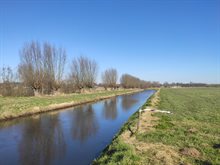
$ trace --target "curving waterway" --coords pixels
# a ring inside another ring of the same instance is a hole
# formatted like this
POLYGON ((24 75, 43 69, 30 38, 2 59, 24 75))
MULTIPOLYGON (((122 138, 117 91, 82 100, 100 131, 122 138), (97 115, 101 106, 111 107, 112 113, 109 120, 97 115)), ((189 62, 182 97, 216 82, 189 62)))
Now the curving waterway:
POLYGON ((96 103, 92 103, 67 109, 52 112, 30 117, 17 119, 10 121, 0 123, 0 164, 3 165, 19 164, 24 165, 38 165, 43 164, 47 165, 51 164, 60 165, 68 164, 73 165, 87 165, 91 163, 112 140, 114 136, 133 113, 135 113, 138 109, 155 91, 153 90, 148 90, 143 92, 127 95, 120 96, 113 98, 100 101, 96 103))

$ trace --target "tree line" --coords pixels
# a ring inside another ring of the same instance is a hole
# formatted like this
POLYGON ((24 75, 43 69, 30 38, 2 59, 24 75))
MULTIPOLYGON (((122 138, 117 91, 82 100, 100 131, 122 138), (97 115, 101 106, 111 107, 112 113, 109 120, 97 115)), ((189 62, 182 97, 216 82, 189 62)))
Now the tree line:
MULTIPOLYGON (((29 96, 41 94, 53 94, 57 92, 70 93, 79 92, 83 89, 88 88, 93 88, 97 86, 96 82, 98 73, 98 63, 94 60, 84 56, 80 56, 73 59, 70 66, 70 71, 64 79, 64 71, 66 64, 67 54, 64 48, 57 47, 48 42, 40 43, 37 41, 31 41, 33 42, 26 43, 20 51, 20 61, 16 71, 14 71, 9 67, 4 67, 0 69, 0 94, 4 96, 29 96)), ((139 88, 158 87, 160 84, 157 82, 152 82, 141 80, 138 78, 128 74, 123 74, 120 79, 120 84, 117 84, 118 80, 118 71, 114 68, 110 68, 103 71, 101 77, 102 83, 98 85, 103 87, 106 89, 109 88, 115 89, 119 87, 128 88, 139 88)))
POLYGON ((213 84, 199 83, 190 82, 188 83, 174 82, 171 83, 165 82, 163 83, 163 87, 169 88, 176 87, 220 87, 220 84, 213 84))
POLYGON ((122 86, 122 87, 127 88, 146 88, 155 87, 159 87, 161 86, 159 82, 153 81, 154 82, 142 80, 134 76, 127 74, 123 74, 121 77, 120 82, 122 86))

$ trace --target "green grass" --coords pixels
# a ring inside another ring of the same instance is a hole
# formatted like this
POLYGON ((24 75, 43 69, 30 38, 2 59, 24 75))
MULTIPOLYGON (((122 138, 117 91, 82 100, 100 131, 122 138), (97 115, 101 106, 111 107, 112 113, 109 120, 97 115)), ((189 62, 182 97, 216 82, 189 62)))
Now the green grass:
MULTIPOLYGON (((164 88, 160 90, 160 101, 157 107, 162 110, 168 110, 174 113, 172 115, 168 114, 157 113, 153 114, 159 118, 154 130, 135 134, 137 140, 146 143, 157 144, 161 144, 168 146, 173 147, 179 156, 182 164, 196 164, 207 165, 211 164, 216 165, 220 165, 220 149, 212 146, 220 146, 220 88, 191 88, 169 89, 164 88), (182 155, 179 150, 185 148, 194 148, 200 152, 200 157, 195 157, 188 155, 182 155)), ((112 143, 95 162, 97 164, 130 164, 126 162, 132 162, 134 164, 140 164, 141 160, 145 160, 146 164, 155 164, 156 157, 155 156, 154 151, 149 151, 142 154, 137 154, 133 148, 134 147, 127 144, 120 140, 120 136, 117 136, 112 143), (128 151, 121 150, 121 146, 126 145, 128 151), (124 156, 119 159, 116 158, 119 153, 124 156)), ((129 120, 121 130, 120 134, 127 129, 127 124, 135 124, 138 116, 136 112, 129 120)), ((148 106, 150 101, 144 104, 148 106)), ((163 162, 158 163, 163 165, 163 162)))
POLYGON ((121 164, 132 165, 137 164, 140 159, 140 157, 134 153, 134 150, 131 145, 130 147, 128 144, 126 144, 118 138, 116 138, 112 143, 104 152, 105 154, 102 155, 99 159, 94 161, 93 164, 96 165, 103 165, 110 164, 108 165, 121 164))
POLYGON ((160 114, 156 114, 160 119, 159 123, 154 127, 156 128, 153 132, 140 134, 137 136, 139 140, 147 142, 155 143, 160 142, 167 145, 173 146, 179 149, 186 147, 192 148, 196 148, 200 152, 202 156, 200 158, 186 157, 187 161, 192 164, 203 164, 207 163, 214 164, 220 164, 220 153, 219 149, 214 149, 212 145, 220 144, 220 88, 185 88, 181 89, 161 89, 159 109, 172 111, 174 114, 170 115, 160 114), (190 133, 190 129, 196 130, 190 133))
POLYGON ((19 115, 28 113, 33 110, 34 107, 38 107, 43 108, 48 106, 52 104, 56 104, 72 102, 76 103, 86 102, 100 99, 101 98, 107 97, 124 94, 127 93, 132 92, 135 90, 131 90, 127 89, 129 90, 124 90, 106 91, 84 94, 74 94, 59 96, 53 96, 33 97, 1 97, 0 95, 0 119, 2 119, 14 117, 19 116, 19 115))

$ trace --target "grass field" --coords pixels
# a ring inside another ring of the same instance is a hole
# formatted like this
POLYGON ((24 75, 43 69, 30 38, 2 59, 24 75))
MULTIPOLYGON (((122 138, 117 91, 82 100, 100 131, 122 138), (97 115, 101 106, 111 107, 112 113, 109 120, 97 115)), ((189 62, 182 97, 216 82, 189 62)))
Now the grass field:
POLYGON ((29 114, 32 114, 64 107, 81 103, 84 103, 92 101, 97 101, 97 100, 106 98, 118 95, 134 92, 139 90, 132 90, 129 89, 125 90, 105 91, 103 91, 85 94, 74 94, 59 96, 52 96, 32 97, 1 97, 0 95, 0 120, 8 119, 12 118, 29 114))
POLYGON ((118 136, 114 139, 112 143, 104 152, 98 160, 94 161, 94 164, 168 164, 183 164, 187 165, 191 164, 210 165, 220 165, 220 88, 182 88, 178 89, 160 89, 160 100, 157 106, 158 109, 171 111, 173 114, 152 113, 148 116, 149 120, 147 123, 149 127, 140 132, 137 133, 125 140, 124 136, 127 129, 127 125, 131 123, 135 124, 137 120, 138 114, 136 113, 122 129, 118 136))

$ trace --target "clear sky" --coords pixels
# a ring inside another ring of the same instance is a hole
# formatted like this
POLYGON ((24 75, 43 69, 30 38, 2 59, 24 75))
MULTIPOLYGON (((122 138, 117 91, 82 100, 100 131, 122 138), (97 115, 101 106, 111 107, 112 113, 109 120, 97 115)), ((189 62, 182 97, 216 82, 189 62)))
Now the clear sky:
POLYGON ((146 0, 142 1, 136 0, 117 0, 113 1, 107 0, 93 1, 53 0, 31 0, 0 0, 0 67, 9 65, 15 69, 19 62, 19 51, 25 43, 33 40, 37 40, 41 42, 48 41, 57 46, 61 46, 65 48, 68 54, 68 67, 73 58, 80 55, 84 55, 94 59, 99 63, 99 73, 105 69, 112 67, 116 68, 120 74, 125 73, 129 73, 142 79, 162 82, 166 81, 171 82, 193 82, 220 83, 220 0, 154 0, 150 1, 146 0))

